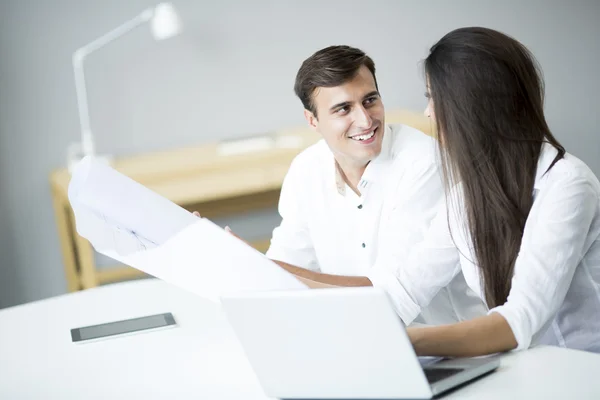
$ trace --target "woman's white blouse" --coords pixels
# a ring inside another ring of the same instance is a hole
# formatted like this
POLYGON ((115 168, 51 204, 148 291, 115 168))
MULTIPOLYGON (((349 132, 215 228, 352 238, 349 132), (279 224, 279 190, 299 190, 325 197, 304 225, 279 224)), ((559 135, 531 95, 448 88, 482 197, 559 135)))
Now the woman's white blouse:
MULTIPOLYGON (((516 260, 510 292, 506 303, 488 311, 500 313, 508 322, 518 343, 518 349, 524 349, 534 344, 547 344, 596 352, 600 352, 600 183, 591 170, 580 160, 568 153, 546 173, 557 153, 556 148, 544 143, 538 164, 534 188, 534 202, 526 223, 519 254, 516 260)), ((445 205, 434 220, 426 237, 411 254, 407 262, 400 264, 396 259, 395 281, 386 280, 388 291, 399 314, 405 323, 409 324, 434 295, 462 269, 467 284, 485 300, 479 268, 472 261, 474 256, 465 226, 464 214, 454 204, 461 204, 458 188, 451 197, 459 200, 450 202, 447 211, 445 205)), ((376 273, 369 277, 376 286, 386 286, 376 273)), ((380 261, 393 264, 394 259, 380 261)))

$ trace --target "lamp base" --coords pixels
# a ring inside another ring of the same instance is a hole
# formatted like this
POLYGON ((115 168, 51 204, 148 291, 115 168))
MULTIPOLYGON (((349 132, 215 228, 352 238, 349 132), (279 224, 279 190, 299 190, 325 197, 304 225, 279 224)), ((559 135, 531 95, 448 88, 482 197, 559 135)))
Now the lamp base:
POLYGON ((82 151, 82 147, 80 143, 73 143, 68 147, 67 154, 67 167, 70 174, 72 174, 77 164, 86 156, 92 156, 96 160, 109 165, 113 162, 113 157, 110 155, 86 154, 82 151))

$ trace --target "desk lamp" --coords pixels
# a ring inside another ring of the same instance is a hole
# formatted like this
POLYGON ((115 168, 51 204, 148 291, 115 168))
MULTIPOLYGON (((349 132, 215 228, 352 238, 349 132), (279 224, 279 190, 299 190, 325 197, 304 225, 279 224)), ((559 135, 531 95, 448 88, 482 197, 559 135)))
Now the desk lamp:
MULTIPOLYGON (((83 63, 87 56, 145 23, 150 23, 151 32, 155 40, 163 40, 173 37, 181 32, 181 21, 171 3, 161 3, 143 11, 138 15, 107 33, 75 51, 72 57, 81 133, 81 143, 71 143, 68 148, 68 167, 70 172, 80 159, 88 155, 95 156, 95 147, 94 138, 91 130, 83 63)), ((107 162, 109 157, 98 157, 107 162)))

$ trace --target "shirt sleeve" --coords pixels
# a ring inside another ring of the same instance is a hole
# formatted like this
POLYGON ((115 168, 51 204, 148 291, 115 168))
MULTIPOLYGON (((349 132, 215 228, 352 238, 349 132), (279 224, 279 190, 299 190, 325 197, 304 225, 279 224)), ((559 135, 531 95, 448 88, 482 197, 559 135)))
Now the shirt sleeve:
POLYGON ((567 184, 555 184, 540 198, 539 213, 533 218, 531 213, 526 223, 520 251, 515 263, 510 293, 505 304, 491 309, 490 313, 497 312, 505 318, 512 330, 518 345, 517 350, 529 348, 536 334, 553 320, 565 298, 576 269, 584 256, 586 239, 599 201, 598 196, 589 182, 583 179, 579 179, 567 184))
POLYGON ((375 286, 383 288, 388 294, 394 307, 406 325, 410 324, 438 292, 441 288, 445 287, 460 270, 458 252, 449 233, 446 209, 443 192, 443 186, 436 163, 431 163, 420 168, 416 167, 411 169, 412 176, 404 180, 396 195, 397 201, 387 224, 388 228, 381 240, 377 259, 368 277, 375 286))
POLYGON ((316 255, 310 233, 306 214, 302 208, 302 200, 304 183, 308 178, 302 175, 303 171, 297 157, 292 163, 282 185, 278 208, 282 220, 279 226, 274 229, 269 249, 265 254, 268 258, 315 271, 319 271, 316 255))

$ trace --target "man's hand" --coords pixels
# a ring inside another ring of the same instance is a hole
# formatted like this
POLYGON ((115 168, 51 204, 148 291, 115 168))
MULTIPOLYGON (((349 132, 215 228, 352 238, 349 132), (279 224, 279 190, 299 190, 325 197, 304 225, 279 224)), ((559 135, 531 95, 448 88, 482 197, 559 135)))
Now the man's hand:
MULTIPOLYGON (((240 240, 246 244, 250 246, 250 244, 241 238, 231 230, 229 226, 226 226, 224 229, 233 236, 240 240)), ((193 211, 192 214, 197 217, 201 218, 201 214, 197 211, 193 211)))
POLYGON ((227 227, 223 228, 233 236, 240 240, 246 244, 250 246, 251 246, 250 244, 241 238, 230 229, 229 226, 225 226, 227 227))

